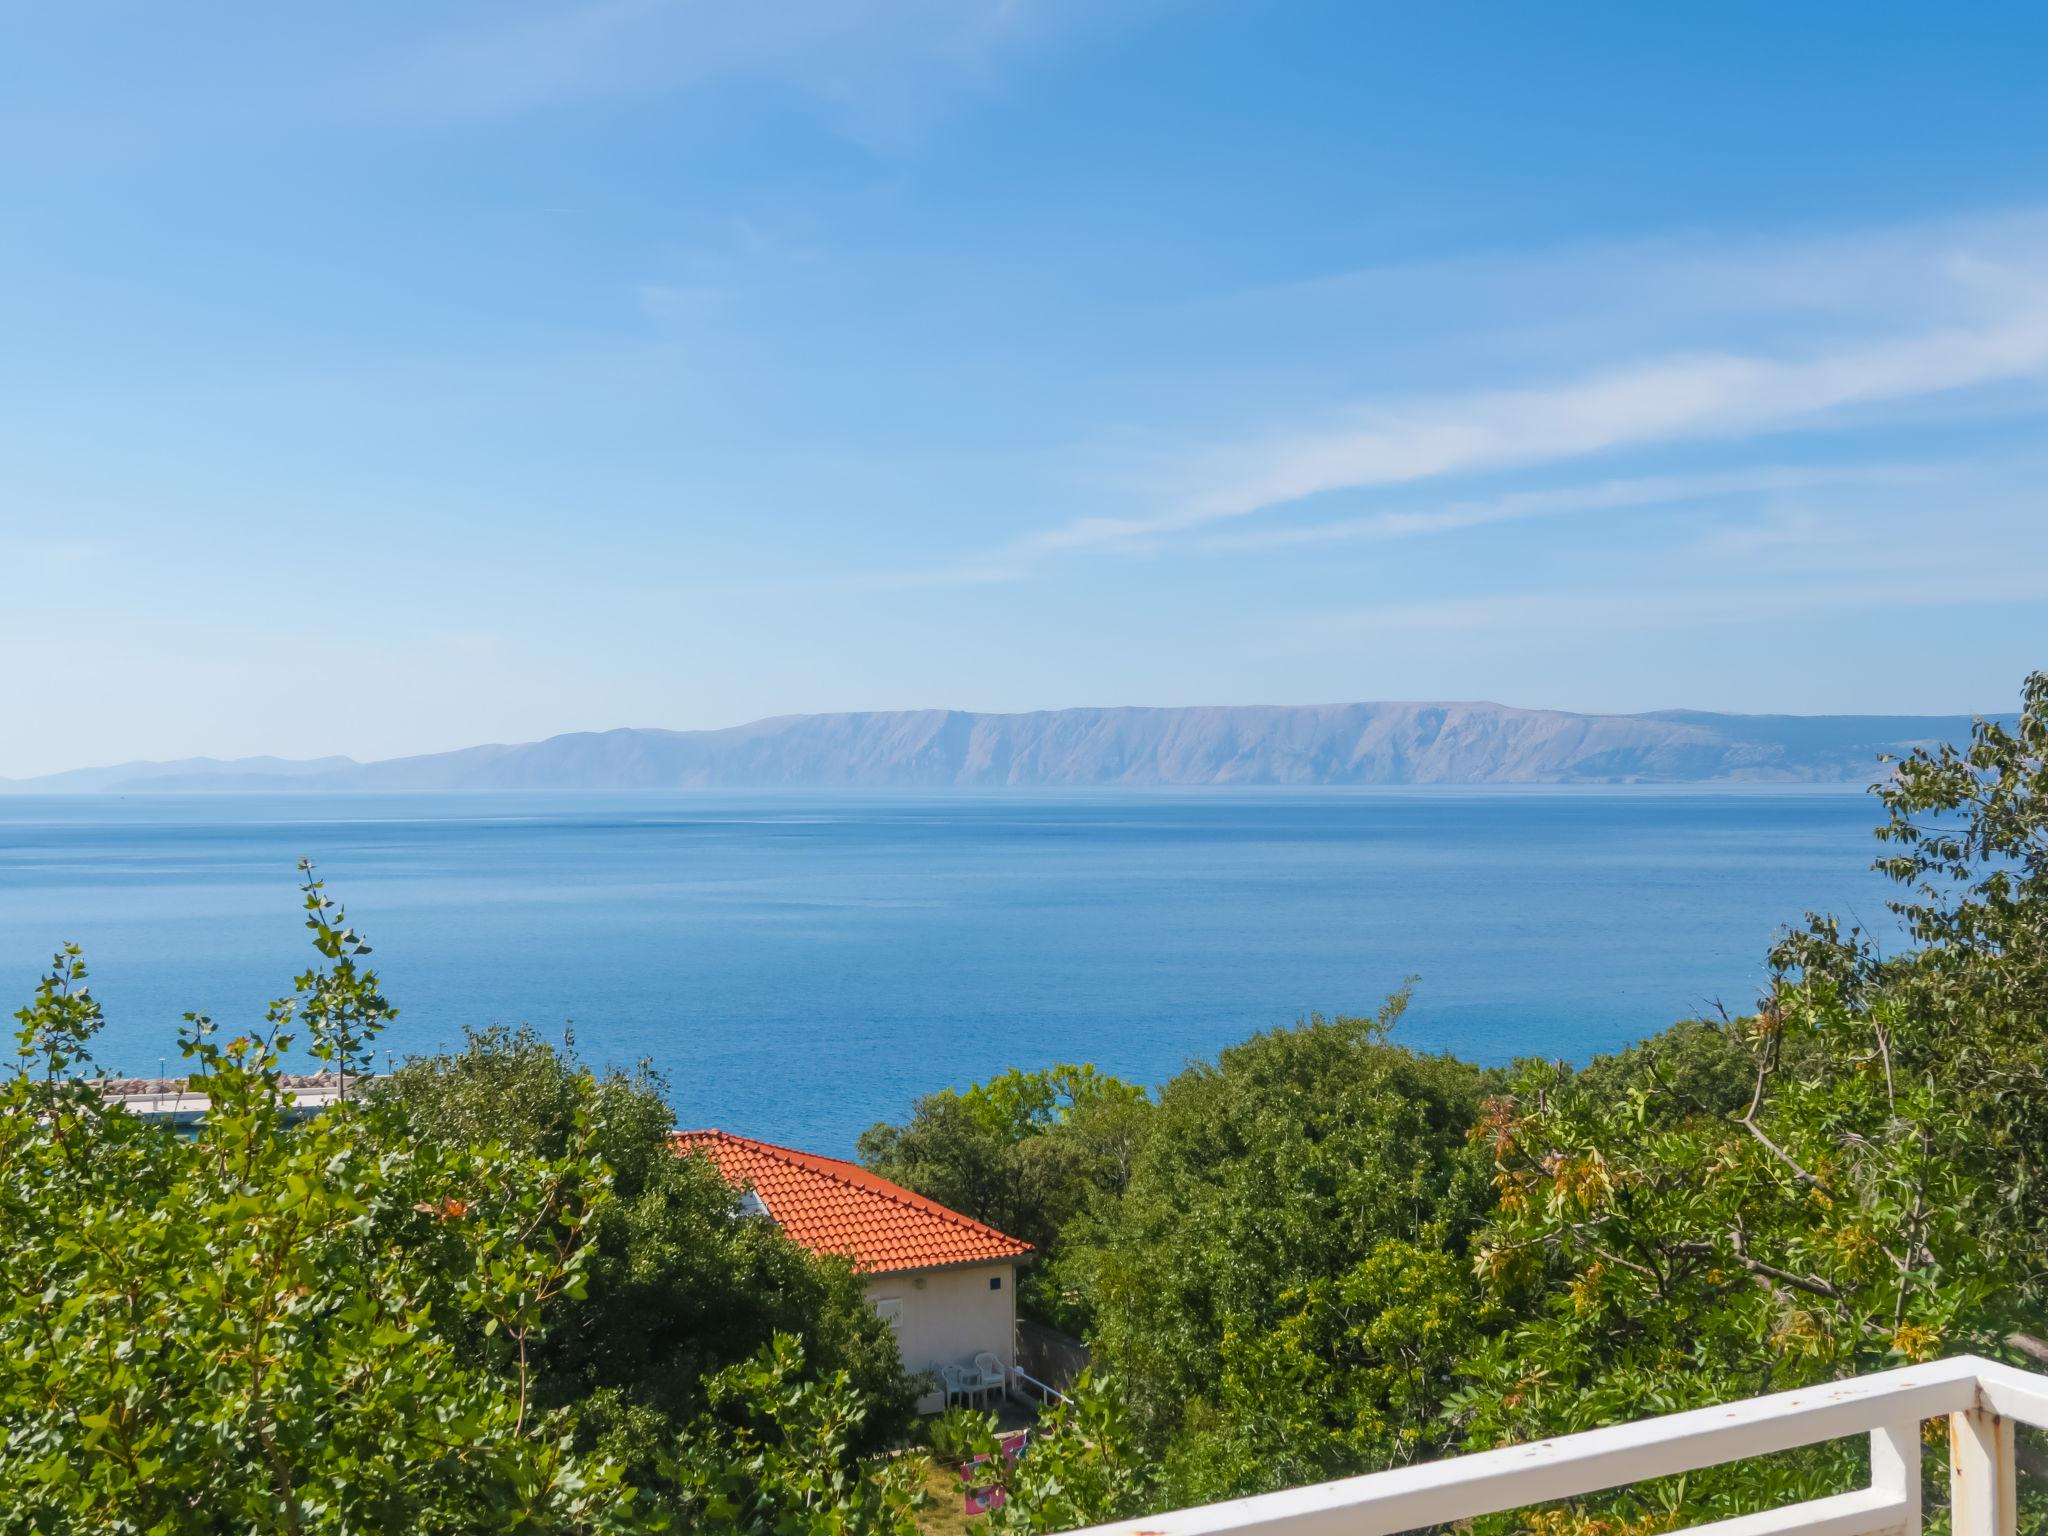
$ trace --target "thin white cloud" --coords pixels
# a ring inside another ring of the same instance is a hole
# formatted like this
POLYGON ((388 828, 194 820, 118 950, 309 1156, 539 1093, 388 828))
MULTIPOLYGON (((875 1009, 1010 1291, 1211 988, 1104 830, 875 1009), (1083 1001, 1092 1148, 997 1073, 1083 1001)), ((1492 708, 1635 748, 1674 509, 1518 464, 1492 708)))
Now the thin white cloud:
POLYGON ((1217 303, 1264 316, 1302 307, 1320 315, 1335 311, 1378 321, 1417 314, 1465 315, 1489 330, 1559 313, 1574 326, 1593 315, 1625 316, 1635 324, 1658 329, 1702 315, 1828 315, 1906 321, 1966 318, 1974 302, 2006 292, 2016 271, 2032 288, 2048 232, 2048 209, 2025 207, 1890 225, 1787 236, 1718 237, 1691 230, 1621 241, 1572 243, 1538 250, 1486 250, 1429 260, 1320 275, 1232 293, 1217 303))
POLYGON ((1353 425, 1254 445, 1226 455, 1210 489, 1153 515, 1080 519, 1034 537, 1030 546, 1047 552, 1147 540, 1249 516, 1327 493, 1425 481, 1444 476, 1552 463, 1681 440, 1787 432, 1816 424, 1846 408, 1903 402, 2048 373, 2048 287, 2037 287, 1998 321, 1856 343, 1796 360, 1738 354, 1658 358, 1543 387, 1444 397, 1359 410, 1353 425))
POLYGON ((1373 542, 1448 532, 1522 519, 1684 504, 1734 497, 1863 484, 1892 486, 1929 479, 1936 471, 1921 465, 1861 465, 1834 467, 1772 467, 1707 474, 1648 476, 1605 480, 1586 485, 1513 492, 1422 507, 1388 509, 1356 517, 1321 522, 1211 534, 1202 539, 1203 547, 1221 550, 1284 547, 1360 541, 1373 542))
MULTIPOLYGON (((1432 310, 1548 315, 1571 330, 1570 357, 1596 360, 1527 387, 1384 392, 1373 402, 1334 412, 1336 426, 1204 442, 1186 434, 1133 451, 1128 427, 1119 448, 1092 454, 1093 501, 1136 510, 1092 514, 905 569, 841 574, 833 584, 912 588, 1027 580, 1058 561, 1111 552, 1155 555, 1178 546, 1219 551, 1417 537, 1525 519, 1752 496, 1780 502, 1824 494, 1837 510, 1796 536, 1785 521, 1745 541, 1787 548, 1840 528, 1849 511, 1838 493, 1955 487, 1968 463, 1836 463, 1831 467, 1750 466, 1698 473, 1600 478, 1561 488, 1554 483, 1580 461, 1717 439, 1724 463, 1755 459, 1757 441, 1878 421, 1903 424, 2039 409, 2040 396, 2015 387, 2048 378, 2048 211, 2026 210, 1805 238, 1712 243, 1693 236, 1519 257, 1497 254, 1393 272, 1394 297, 1380 292, 1384 271, 1243 296, 1246 324, 1263 303, 1329 305, 1317 323, 1377 337, 1377 314, 1415 302, 1408 329, 1437 334, 1432 310), (1305 524, 1296 515, 1329 494, 1396 491, 1412 491, 1393 507, 1305 524), (1481 494, 1436 489, 1438 482, 1541 469, 1552 486, 1481 494), (1743 348, 1659 347, 1738 332, 1753 340, 1743 348)), ((1476 379, 1498 370, 1499 360, 1461 355, 1458 368, 1476 379)))

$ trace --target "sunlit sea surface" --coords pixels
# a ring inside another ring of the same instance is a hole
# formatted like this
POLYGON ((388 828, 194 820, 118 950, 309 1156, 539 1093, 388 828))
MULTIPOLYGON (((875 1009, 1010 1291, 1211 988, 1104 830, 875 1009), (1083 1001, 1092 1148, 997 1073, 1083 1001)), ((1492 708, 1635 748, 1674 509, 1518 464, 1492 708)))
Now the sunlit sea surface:
POLYGON ((109 1018, 99 1057, 124 1073, 177 1072, 176 1024, 187 1009, 249 1025, 312 957, 296 906, 294 859, 310 855, 367 938, 400 1017, 383 1042, 398 1056, 458 1043, 465 1025, 526 1021, 603 1061, 649 1060, 666 1075, 681 1125, 713 1125, 844 1155, 864 1125, 904 1115, 917 1095, 1015 1067, 1079 1059, 1151 1084, 1234 1041, 1313 1010, 1367 1012, 1411 974, 1420 978, 1401 1039, 1492 1063, 1527 1055, 1584 1059, 1722 1002, 1739 1010, 1757 995, 1772 934, 1810 909, 1833 910, 1889 936, 1885 881, 1870 871, 1875 803, 1841 791, 1619 789, 408 797, 0 798, 0 998, 18 1007, 57 943, 82 942, 109 1018))

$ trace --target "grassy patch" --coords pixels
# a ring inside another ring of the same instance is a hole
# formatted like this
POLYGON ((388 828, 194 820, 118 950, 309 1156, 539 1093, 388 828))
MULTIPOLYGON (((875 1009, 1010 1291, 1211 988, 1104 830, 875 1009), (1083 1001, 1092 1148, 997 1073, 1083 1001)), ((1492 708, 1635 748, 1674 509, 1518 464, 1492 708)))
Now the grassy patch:
POLYGON ((954 1467, 935 1465, 927 1479, 926 1490, 930 1500, 919 1514, 919 1524, 926 1536, 960 1536, 981 1530, 983 1523, 981 1517, 969 1517, 964 1514, 964 1484, 954 1467))

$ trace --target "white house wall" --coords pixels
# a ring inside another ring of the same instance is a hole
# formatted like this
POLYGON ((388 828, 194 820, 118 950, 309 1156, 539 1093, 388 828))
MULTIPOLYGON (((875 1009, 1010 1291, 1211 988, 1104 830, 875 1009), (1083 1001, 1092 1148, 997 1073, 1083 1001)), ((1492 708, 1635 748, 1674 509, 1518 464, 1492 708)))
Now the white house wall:
MULTIPOLYGON (((995 1353, 1007 1370, 1015 1364, 1014 1326, 1016 1265, 1006 1261, 930 1271, 870 1276, 866 1288, 871 1305, 893 1300, 901 1304, 896 1319, 899 1349, 906 1371, 937 1373, 940 1364, 969 1364, 977 1353, 995 1353), (990 1289, 990 1279, 1000 1279, 1000 1288, 990 1289)), ((943 1406, 943 1394, 935 1391, 919 1402, 920 1412, 936 1411, 943 1406)))

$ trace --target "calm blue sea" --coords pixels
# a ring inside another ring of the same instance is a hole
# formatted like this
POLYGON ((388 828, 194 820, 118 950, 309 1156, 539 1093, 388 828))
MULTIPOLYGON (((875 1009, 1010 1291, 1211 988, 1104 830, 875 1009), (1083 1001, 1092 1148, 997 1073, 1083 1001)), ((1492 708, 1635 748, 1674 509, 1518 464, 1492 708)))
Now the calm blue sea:
POLYGON ((310 959, 295 902, 293 860, 310 855, 369 939, 400 1017, 386 1041, 398 1054, 456 1043, 465 1024, 526 1021, 554 1033, 570 1022, 586 1056, 622 1062, 648 1057, 668 1076, 678 1118, 844 1154, 867 1123, 904 1115, 917 1094, 1017 1067, 1081 1058, 1143 1082, 1312 1009, 1369 1011, 1410 973, 1421 978, 1404 1038, 1490 1062, 1531 1054, 1584 1059, 1722 1001, 1737 1009, 1755 998, 1772 933, 1816 907, 1891 933, 1883 880, 1869 871, 1877 806, 1860 793, 1808 790, 1436 790, 479 797, 0 798, 0 999, 11 1012, 59 941, 83 942, 109 1022, 101 1059, 122 1072, 154 1074, 186 1009, 249 1023, 310 959))

